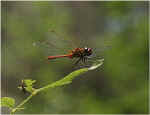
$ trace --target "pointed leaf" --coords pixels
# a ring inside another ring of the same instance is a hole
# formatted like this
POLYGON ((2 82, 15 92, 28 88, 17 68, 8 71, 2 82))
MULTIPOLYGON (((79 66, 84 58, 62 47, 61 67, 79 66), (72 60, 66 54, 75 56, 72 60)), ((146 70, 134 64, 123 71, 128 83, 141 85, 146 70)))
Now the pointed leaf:
POLYGON ((8 97, 2 97, 1 100, 1 106, 6 107, 12 108, 14 106, 15 102, 16 101, 12 98, 8 97))

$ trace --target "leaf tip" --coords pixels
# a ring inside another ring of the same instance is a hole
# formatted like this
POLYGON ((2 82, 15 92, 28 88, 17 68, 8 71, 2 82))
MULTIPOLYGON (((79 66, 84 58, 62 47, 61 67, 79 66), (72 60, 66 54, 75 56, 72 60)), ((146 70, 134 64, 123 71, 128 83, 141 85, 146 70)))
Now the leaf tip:
POLYGON ((99 67, 104 63, 104 59, 99 59, 101 60, 97 60, 97 63, 94 63, 90 68, 89 66, 88 70, 93 70, 99 67))

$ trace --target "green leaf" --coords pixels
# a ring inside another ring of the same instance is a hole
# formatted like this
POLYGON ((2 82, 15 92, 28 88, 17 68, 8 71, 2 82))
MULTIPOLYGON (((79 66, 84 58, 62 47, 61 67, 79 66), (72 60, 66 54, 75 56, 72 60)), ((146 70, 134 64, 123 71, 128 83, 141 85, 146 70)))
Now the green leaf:
POLYGON ((42 88, 38 89, 38 91, 45 90, 45 89, 52 88, 64 85, 72 83, 72 80, 76 77, 88 71, 88 68, 82 68, 84 69, 80 69, 73 72, 68 75, 60 80, 57 81, 42 88))
POLYGON ((83 68, 75 71, 71 73, 65 77, 60 80, 57 81, 42 88, 38 89, 38 91, 44 90, 50 88, 54 88, 55 87, 64 85, 72 83, 72 80, 76 77, 88 71, 93 70, 99 67, 103 64, 104 59, 100 59, 102 60, 97 60, 96 63, 94 63, 91 67, 87 68, 83 68))
POLYGON ((31 93, 32 93, 34 89, 33 86, 33 85, 36 81, 37 80, 28 79, 24 79, 26 80, 22 80, 21 84, 18 88, 23 91, 24 91, 24 93, 27 91, 31 93))
POLYGON ((99 67, 103 64, 104 60, 105 59, 99 59, 101 60, 97 60, 92 66, 87 69, 92 70, 93 70, 99 67))
POLYGON ((15 102, 16 101, 12 98, 8 97, 2 97, 1 100, 1 104, 0 105, 4 107, 7 107, 12 108, 14 106, 15 102))
POLYGON ((24 89, 27 89, 25 90, 31 93, 33 92, 33 90, 32 86, 28 86, 24 89))
POLYGON ((25 85, 28 87, 28 86, 32 86, 34 82, 35 84, 36 80, 29 79, 25 79, 27 80, 24 80, 25 85))
POLYGON ((37 80, 27 79, 25 80, 24 81, 26 88, 25 86, 26 91, 30 92, 31 93, 32 93, 34 88, 33 89, 33 85, 36 81, 37 80))

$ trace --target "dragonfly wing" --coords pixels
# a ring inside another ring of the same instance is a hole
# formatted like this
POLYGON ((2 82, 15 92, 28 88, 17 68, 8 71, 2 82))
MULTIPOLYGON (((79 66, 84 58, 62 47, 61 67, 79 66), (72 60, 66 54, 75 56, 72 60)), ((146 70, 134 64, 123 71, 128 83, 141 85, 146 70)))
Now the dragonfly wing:
POLYGON ((54 31, 51 31, 46 33, 46 37, 42 39, 35 42, 34 41, 34 46, 36 46, 40 48, 47 56, 50 55, 61 55, 70 53, 71 51, 72 50, 77 47, 75 42, 74 42, 75 40, 71 37, 65 37, 54 31))

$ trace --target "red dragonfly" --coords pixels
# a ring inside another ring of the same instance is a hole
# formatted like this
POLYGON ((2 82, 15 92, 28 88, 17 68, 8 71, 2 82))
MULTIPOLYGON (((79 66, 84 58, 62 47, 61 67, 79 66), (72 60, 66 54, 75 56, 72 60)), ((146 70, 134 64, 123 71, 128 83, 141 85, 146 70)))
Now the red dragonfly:
POLYGON ((92 53, 92 49, 90 48, 84 47, 86 48, 76 48, 73 50, 68 54, 64 55, 52 56, 48 56, 48 60, 59 58, 67 57, 72 59, 73 58, 79 58, 76 62, 75 64, 79 63, 80 61, 84 62, 88 59, 88 55, 89 57, 92 53))
MULTIPOLYGON (((71 41, 68 40, 70 39, 63 39, 65 38, 61 36, 53 30, 50 30, 50 35, 48 35, 48 39, 46 39, 46 38, 39 42, 39 45, 43 47, 43 46, 46 47, 46 53, 47 55, 49 51, 49 53, 55 53, 59 51, 57 50, 61 50, 61 53, 63 49, 64 51, 66 47, 67 49, 67 50, 73 46, 76 47, 73 45, 77 45, 75 44, 71 44, 75 42, 71 41), (55 50, 57 51, 54 51, 55 50)), ((64 58, 66 57, 72 59, 77 59, 77 62, 76 60, 75 65, 79 63, 80 61, 84 63, 88 62, 86 61, 90 59, 94 59, 93 57, 91 58, 91 57, 93 53, 93 52, 92 48, 84 47, 85 48, 79 47, 78 47, 74 48, 74 49, 69 52, 71 53, 65 54, 65 53, 62 55, 55 55, 49 54, 51 55, 46 57, 48 58, 46 59, 51 60, 59 58, 64 58)))

